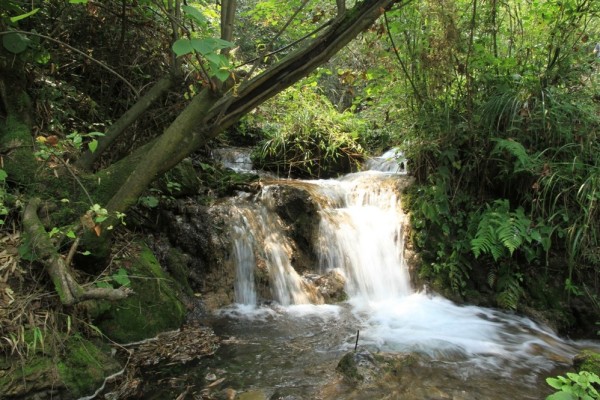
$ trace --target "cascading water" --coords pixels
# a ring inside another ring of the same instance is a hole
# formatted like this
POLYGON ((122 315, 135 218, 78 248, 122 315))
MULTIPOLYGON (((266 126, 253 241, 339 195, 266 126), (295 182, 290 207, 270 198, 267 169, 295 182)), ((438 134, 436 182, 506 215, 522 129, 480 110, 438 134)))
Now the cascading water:
MULTIPOLYGON (((335 183, 338 193, 343 193, 343 201, 338 207, 321 209, 321 216, 319 240, 320 267, 323 272, 336 268, 341 269, 347 280, 347 291, 352 299, 361 298, 369 300, 381 300, 394 296, 405 296, 411 293, 407 268, 403 259, 403 234, 404 216, 399 208, 394 181, 381 174, 363 173, 353 175, 335 183)), ((331 184, 323 194, 332 192, 331 184)))
MULTIPOLYGON (((306 289, 309 285, 293 269, 291 251, 283 223, 273 211, 271 185, 267 185, 251 205, 234 207, 237 217, 233 219, 233 256, 237 267, 236 302, 258 306, 253 311, 224 312, 235 320, 228 320, 229 329, 239 335, 254 333, 250 342, 267 341, 258 349, 245 347, 244 354, 228 355, 226 363, 237 357, 245 358, 253 354, 263 362, 253 379, 264 381, 263 386, 282 386, 281 378, 290 386, 306 385, 301 372, 284 372, 287 360, 293 353, 301 371, 315 361, 317 353, 325 364, 333 355, 354 348, 356 331, 360 331, 360 346, 388 353, 418 353, 449 366, 456 379, 455 386, 466 378, 490 382, 501 377, 516 388, 514 393, 526 398, 537 398, 531 387, 539 386, 542 372, 548 372, 557 365, 566 365, 577 351, 577 345, 560 339, 550 330, 540 326, 525 318, 490 309, 471 306, 459 306, 439 296, 417 292, 411 289, 408 269, 403 258, 405 217, 399 205, 398 174, 376 171, 368 171, 349 175, 339 180, 305 181, 301 185, 319 205, 319 227, 315 247, 320 262, 313 268, 322 275, 334 269, 344 276, 348 301, 340 305, 311 305, 311 295, 306 289), (253 276, 261 268, 268 270, 272 298, 283 307, 271 308, 260 307, 253 276), (257 267, 257 253, 266 265, 257 267), (266 360, 276 365, 270 367, 263 365, 266 360), (290 341, 299 343, 289 348, 290 341)), ((506 398, 502 389, 482 397, 458 397, 463 398, 506 398)), ((253 374, 246 370, 239 375, 240 382, 253 374)), ((244 381, 243 385, 262 386, 254 381, 244 381)), ((280 181, 277 185, 296 185, 290 181, 280 181)))
POLYGON ((302 304, 310 303, 310 300, 304 289, 304 282, 292 266, 290 261, 291 247, 289 240, 284 233, 281 221, 275 213, 269 212, 269 195, 268 190, 264 190, 258 203, 244 207, 233 207, 231 211, 237 215, 237 220, 233 220, 233 256, 236 267, 235 299, 239 304, 250 305, 257 305, 257 297, 254 279, 254 274, 256 263, 255 250, 265 261, 265 265, 269 278, 273 299, 281 305, 302 304))

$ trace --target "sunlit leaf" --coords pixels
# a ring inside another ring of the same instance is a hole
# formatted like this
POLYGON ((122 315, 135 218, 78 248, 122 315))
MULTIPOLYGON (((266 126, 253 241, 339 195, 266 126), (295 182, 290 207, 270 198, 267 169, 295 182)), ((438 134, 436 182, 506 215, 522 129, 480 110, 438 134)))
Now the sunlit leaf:
POLYGON ((199 24, 203 25, 207 23, 208 21, 201 11, 192 6, 184 5, 182 9, 186 15, 187 16, 192 19, 199 24))
POLYGON ((91 152, 94 153, 96 150, 98 146, 98 141, 95 139, 92 140, 92 141, 88 143, 88 147, 91 152))
POLYGON ((35 14, 41 9, 38 8, 36 8, 31 11, 14 17, 11 17, 10 20, 13 24, 14 23, 26 18, 35 14))

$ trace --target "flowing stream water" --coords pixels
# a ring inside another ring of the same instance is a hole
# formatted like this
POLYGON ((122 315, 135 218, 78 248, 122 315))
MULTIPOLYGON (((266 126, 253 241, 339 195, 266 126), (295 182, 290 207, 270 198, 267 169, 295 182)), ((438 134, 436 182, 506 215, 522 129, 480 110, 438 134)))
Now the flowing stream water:
POLYGON ((302 182, 280 181, 276 185, 300 185, 318 201, 320 218, 317 244, 319 263, 314 269, 322 274, 334 270, 344 278, 348 300, 340 304, 326 306, 308 287, 307 281, 294 270, 284 226, 272 210, 271 184, 266 186, 254 202, 242 202, 234 208, 232 224, 233 256, 236 267, 236 305, 220 311, 211 321, 216 332, 229 340, 213 357, 202 361, 202 366, 187 372, 203 383, 208 375, 224 376, 224 384, 251 399, 541 399, 551 392, 544 378, 563 371, 580 348, 587 346, 598 347, 597 343, 576 343, 560 338, 549 329, 521 316, 481 307, 457 305, 442 297, 411 288, 408 268, 403 257, 405 216, 400 207, 397 187, 398 171, 390 172, 387 163, 375 163, 379 170, 354 173, 340 179, 302 182), (358 342, 358 351, 391 355, 414 354, 418 361, 398 371, 396 378, 371 385, 349 385, 340 380, 334 368, 344 354, 355 349, 358 342), (257 256, 267 262, 261 268, 268 271, 273 302, 263 305, 255 283, 257 256))

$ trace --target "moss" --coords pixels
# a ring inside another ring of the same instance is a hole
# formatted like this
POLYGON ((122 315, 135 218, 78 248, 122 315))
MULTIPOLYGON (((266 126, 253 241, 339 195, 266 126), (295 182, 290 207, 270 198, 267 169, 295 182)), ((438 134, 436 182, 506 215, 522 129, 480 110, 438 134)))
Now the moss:
POLYGON ((167 265, 171 274, 176 281, 182 286, 182 288, 187 295, 191 296, 193 295, 193 291, 189 282, 188 277, 189 273, 188 266, 188 256, 179 250, 175 248, 170 248, 166 259, 167 265))
POLYGON ((152 337, 161 332, 178 328, 183 321, 185 314, 185 308, 178 295, 177 285, 162 269, 154 255, 144 244, 139 255, 123 264, 127 269, 134 293, 126 299, 110 304, 110 309, 99 317, 96 325, 110 338, 118 342, 125 343, 152 337))
POLYGON ((0 377, 0 393, 6 396, 24 398, 31 398, 35 393, 50 390, 68 391, 71 397, 79 397, 92 392, 101 385, 105 377, 115 372, 121 368, 118 362, 109 356, 108 352, 76 334, 66 339, 62 351, 49 355, 38 354, 26 360, 5 360, 0 377))
POLYGON ((584 350, 575 357, 574 362, 575 369, 579 372, 583 371, 587 371, 595 374, 600 376, 600 353, 589 350, 584 350))
POLYGON ((7 172, 9 180, 24 185, 29 185, 35 181, 34 177, 39 166, 33 155, 32 148, 32 140, 31 133, 28 127, 24 122, 20 121, 14 116, 8 116, 1 128, 0 135, 0 150, 8 153, 4 158, 3 169, 7 172))
POLYGON ((89 341, 77 335, 70 337, 65 344, 64 357, 57 364, 57 370, 62 381, 71 394, 77 397, 83 395, 88 394, 101 385, 105 377, 120 369, 120 365, 113 359, 108 356, 98 347, 89 341))
POLYGON ((356 363, 355 353, 346 353, 342 358, 337 365, 336 370, 342 374, 346 378, 352 382, 358 382, 364 380, 364 377, 358 372, 357 361, 356 363))

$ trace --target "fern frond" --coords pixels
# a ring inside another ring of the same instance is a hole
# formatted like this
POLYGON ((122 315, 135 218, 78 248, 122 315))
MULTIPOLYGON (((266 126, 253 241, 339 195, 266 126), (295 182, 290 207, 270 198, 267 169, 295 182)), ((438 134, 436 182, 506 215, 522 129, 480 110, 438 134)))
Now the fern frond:
POLYGON ((530 156, 524 146, 517 141, 510 139, 495 138, 491 140, 497 142, 491 153, 492 155, 501 154, 505 151, 517 159, 514 165, 514 172, 534 170, 537 165, 536 158, 530 156))
POLYGON ((523 238, 520 231, 513 218, 510 219, 498 227, 497 233, 499 241, 503 244, 502 245, 508 249, 511 255, 523 242, 523 238))

